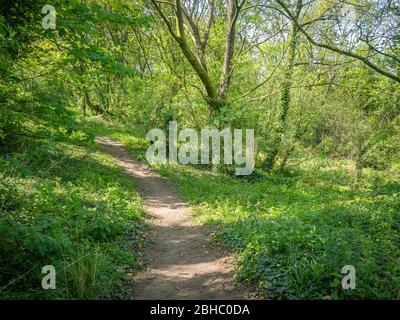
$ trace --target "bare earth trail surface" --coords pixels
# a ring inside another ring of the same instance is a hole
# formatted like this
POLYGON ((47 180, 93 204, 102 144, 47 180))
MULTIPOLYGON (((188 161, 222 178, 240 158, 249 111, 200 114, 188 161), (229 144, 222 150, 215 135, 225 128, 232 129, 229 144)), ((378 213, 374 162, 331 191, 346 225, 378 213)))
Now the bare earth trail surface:
POLYGON ((246 299, 250 297, 244 287, 235 284, 234 277, 233 257, 222 249, 214 246, 210 247, 206 243, 212 233, 212 229, 193 225, 190 220, 190 214, 188 206, 168 183, 166 179, 159 176, 131 156, 123 149, 123 145, 106 137, 98 137, 97 140, 103 148, 125 172, 135 180, 145 200, 145 208, 148 214, 152 241, 145 247, 145 261, 150 269, 136 276, 133 299, 246 299))

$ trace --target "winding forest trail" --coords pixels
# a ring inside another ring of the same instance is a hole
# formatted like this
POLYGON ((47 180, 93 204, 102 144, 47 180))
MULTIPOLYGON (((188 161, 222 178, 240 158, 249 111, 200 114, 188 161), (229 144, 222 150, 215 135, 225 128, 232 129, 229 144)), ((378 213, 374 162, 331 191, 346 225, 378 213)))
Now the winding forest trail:
POLYGON ((190 221, 189 209, 187 205, 167 182, 165 178, 160 177, 136 160, 124 150, 122 144, 111 140, 106 137, 96 137, 102 147, 126 173, 135 180, 145 200, 145 208, 148 214, 152 241, 145 247, 145 261, 150 269, 136 276, 133 299, 246 299, 250 297, 244 287, 235 285, 234 276, 233 257, 220 248, 207 246, 206 242, 212 233, 213 229, 194 225, 190 221))

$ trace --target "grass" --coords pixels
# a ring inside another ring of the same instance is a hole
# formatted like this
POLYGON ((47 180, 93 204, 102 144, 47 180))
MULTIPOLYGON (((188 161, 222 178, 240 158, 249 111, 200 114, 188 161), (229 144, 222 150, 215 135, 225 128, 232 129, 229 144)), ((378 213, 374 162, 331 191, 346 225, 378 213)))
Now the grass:
MULTIPOLYGON (((217 240, 239 252, 237 275, 238 280, 254 283, 266 298, 287 299, 397 299, 400 291, 400 180, 398 167, 386 172, 365 170, 362 178, 357 177, 349 161, 314 157, 295 166, 289 165, 287 171, 266 173, 258 171, 249 179, 229 176, 200 167, 173 165, 159 165, 154 168, 172 180, 193 208, 198 223, 220 226, 217 240), (343 290, 341 284, 342 277, 341 270, 344 265, 353 265, 356 270, 356 290, 343 290)), ((142 159, 147 146, 141 130, 132 130, 110 123, 88 122, 92 132, 107 135, 124 143, 129 151, 142 159)))
POLYGON ((126 274, 140 270, 140 249, 142 245, 142 232, 145 228, 143 221, 144 214, 140 197, 135 191, 134 182, 122 173, 108 156, 82 134, 76 133, 68 138, 58 141, 22 139, 7 144, 8 148, 1 148, 0 164, 0 299, 105 299, 125 296, 129 287, 122 284, 127 280, 126 274), (42 275, 41 270, 44 265, 54 265, 56 270, 56 290, 44 290, 41 286, 42 275))
POLYGON ((318 172, 317 168, 310 168, 292 175, 270 174, 260 174, 258 180, 253 182, 197 170, 193 168, 172 167, 163 167, 160 172, 174 181, 195 210, 197 219, 202 223, 220 225, 222 229, 218 236, 219 240, 240 252, 238 279, 256 283, 265 296, 271 298, 295 299, 348 298, 369 298, 392 299, 397 297, 400 287, 399 249, 400 205, 400 184, 372 186, 365 181, 360 184, 345 176, 339 178, 341 171, 318 172), (356 267, 357 281, 357 290, 345 291, 341 289, 341 268, 345 265, 352 265, 356 267))

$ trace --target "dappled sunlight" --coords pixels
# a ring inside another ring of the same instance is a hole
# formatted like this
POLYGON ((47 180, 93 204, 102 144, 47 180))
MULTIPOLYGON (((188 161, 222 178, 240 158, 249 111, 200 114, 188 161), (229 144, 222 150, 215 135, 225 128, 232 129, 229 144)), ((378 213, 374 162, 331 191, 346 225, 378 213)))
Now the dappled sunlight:
POLYGON ((39 0, 0 1, 0 226, 0 298, 55 299, 185 299, 248 299, 254 292, 266 299, 400 299, 400 86, 399 59, 400 1, 292 0, 267 1, 161 0, 142 1, 120 0, 54 1, 46 6, 39 0), (51 274, 42 276, 43 265, 51 274), (60 272, 56 282, 54 272, 60 272))
MULTIPOLYGON (((245 182, 233 177, 226 177, 221 174, 212 178, 198 170, 185 167, 164 167, 162 173, 171 178, 191 204, 195 219, 200 222, 217 228, 216 238, 240 252, 238 275, 239 279, 259 281, 269 288, 279 287, 283 283, 287 283, 286 275, 291 275, 288 291, 294 296, 321 296, 330 294, 328 289, 324 292, 312 292, 309 288, 330 288, 335 285, 341 266, 348 263, 358 266, 359 272, 363 273, 385 267, 375 259, 377 255, 391 256, 394 262, 399 254, 394 245, 395 234, 388 232, 398 225, 398 215, 396 216, 396 200, 400 191, 398 183, 389 183, 386 189, 383 182, 372 184, 367 178, 357 183, 354 172, 340 168, 340 162, 327 170, 316 167, 306 168, 294 177, 286 177, 279 174, 270 173, 258 182, 245 182)), ((393 281, 392 292, 395 290, 396 274, 390 273, 387 281, 393 281)))
POLYGON ((107 138, 100 137, 96 140, 101 144, 105 151, 111 155, 118 166, 124 170, 127 175, 134 179, 145 200, 145 208, 148 214, 151 228, 148 235, 149 241, 146 246, 144 261, 148 266, 149 270, 136 276, 134 298, 139 299, 181 299, 185 298, 198 299, 221 299, 246 298, 245 291, 235 283, 234 278, 233 256, 220 248, 208 245, 206 241, 211 239, 215 231, 213 228, 193 225, 189 219, 190 209, 165 179, 159 176, 130 156, 119 144, 107 138))

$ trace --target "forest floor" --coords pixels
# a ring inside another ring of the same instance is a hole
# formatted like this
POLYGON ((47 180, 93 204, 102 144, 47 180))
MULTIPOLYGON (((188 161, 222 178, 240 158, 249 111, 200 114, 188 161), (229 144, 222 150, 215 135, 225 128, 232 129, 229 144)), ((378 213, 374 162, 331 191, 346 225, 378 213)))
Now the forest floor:
POLYGON ((150 241, 145 248, 144 261, 148 267, 148 270, 136 276, 133 299, 245 299, 250 298, 248 289, 242 285, 237 285, 234 279, 234 266, 235 256, 217 245, 210 246, 207 242, 215 232, 214 228, 195 225, 191 221, 189 208, 166 179, 156 174, 131 156, 123 148, 122 144, 105 137, 98 137, 97 140, 120 168, 136 181, 138 188, 145 199, 145 208, 149 216, 150 234, 150 241))
MULTIPOLYGON (((365 169, 361 177, 356 176, 353 163, 346 159, 329 158, 311 154, 297 154, 288 162, 286 170, 266 172, 257 168, 252 176, 244 178, 213 170, 206 166, 187 166, 168 163, 149 165, 152 171, 163 178, 140 177, 141 173, 136 173, 136 184, 149 183, 160 178, 159 183, 174 187, 147 187, 148 211, 153 218, 151 222, 154 242, 144 250, 151 271, 140 275, 137 279, 138 292, 144 293, 143 285, 157 286, 157 296, 162 295, 159 280, 177 289, 182 288, 178 298, 192 297, 189 289, 195 287, 197 294, 204 287, 208 290, 216 290, 219 284, 222 288, 222 296, 227 298, 237 293, 246 295, 246 290, 233 287, 236 281, 256 288, 257 296, 272 299, 394 299, 399 296, 399 214, 400 178, 395 168, 384 171, 365 169), (341 286, 343 275, 341 271, 346 264, 357 267, 357 290, 343 290, 341 286), (167 221, 162 211, 151 213, 152 207, 161 208, 167 212, 179 205, 184 214, 182 220, 167 221), (223 266, 204 270, 202 263, 212 263, 225 260, 223 266), (196 275, 192 268, 201 265, 201 272, 196 275), (207 247, 207 243, 222 246, 212 249, 207 247), (175 250, 180 250, 182 258, 177 260, 175 250), (223 288, 232 286, 232 294, 223 288), (228 254, 231 249, 236 255, 228 254), (178 190, 179 198, 173 190, 178 190), (189 205, 188 209, 181 199, 189 205)), ((142 163, 146 163, 145 153, 148 147, 145 130, 139 126, 103 121, 95 118, 85 121, 82 125, 91 136, 106 136, 124 146, 124 157, 130 161, 128 153, 142 163)))

